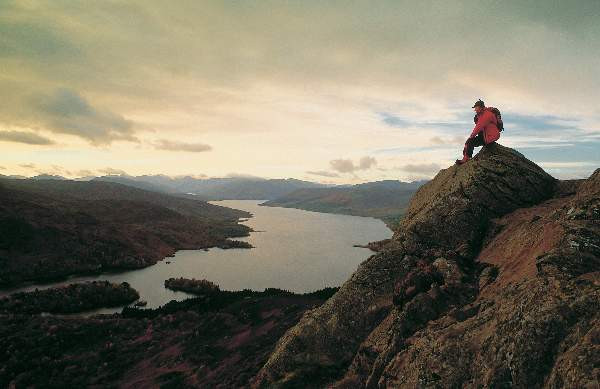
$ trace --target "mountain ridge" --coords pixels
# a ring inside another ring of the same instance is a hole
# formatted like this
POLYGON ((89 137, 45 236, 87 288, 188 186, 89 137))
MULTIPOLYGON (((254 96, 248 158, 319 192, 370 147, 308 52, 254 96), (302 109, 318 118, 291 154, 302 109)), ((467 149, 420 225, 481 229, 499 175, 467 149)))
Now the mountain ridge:
POLYGON ((419 187, 427 181, 405 182, 394 180, 384 180, 348 186, 325 188, 306 188, 298 189, 281 197, 261 203, 260 206, 270 206, 296 208, 311 211, 373 217, 381 219, 391 228, 395 226, 404 213, 410 199, 419 187))
POLYGON ((144 176, 105 176, 94 179, 96 180, 110 181, 145 188, 154 188, 159 191, 169 193, 192 194, 196 197, 203 200, 234 200, 238 199, 251 200, 259 200, 272 199, 293 191, 298 188, 315 187, 326 187, 326 185, 289 178, 285 179, 268 179, 257 177, 232 177, 200 179, 188 176, 174 178, 162 175, 144 176))

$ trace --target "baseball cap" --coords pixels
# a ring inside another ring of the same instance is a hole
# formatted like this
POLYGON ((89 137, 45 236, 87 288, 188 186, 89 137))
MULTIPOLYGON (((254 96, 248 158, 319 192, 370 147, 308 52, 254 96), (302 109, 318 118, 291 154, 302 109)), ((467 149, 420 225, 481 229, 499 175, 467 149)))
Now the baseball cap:
POLYGON ((474 106, 471 108, 475 108, 476 106, 485 107, 485 106, 484 102, 480 99, 479 100, 475 102, 474 106))

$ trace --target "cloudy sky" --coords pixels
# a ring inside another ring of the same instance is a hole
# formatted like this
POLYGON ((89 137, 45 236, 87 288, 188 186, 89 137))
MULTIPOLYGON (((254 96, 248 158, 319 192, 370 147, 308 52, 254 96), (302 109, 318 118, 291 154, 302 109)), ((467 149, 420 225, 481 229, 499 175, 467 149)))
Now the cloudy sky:
POLYGON ((0 174, 60 174, 70 177, 114 173, 212 176, 251 175, 272 178, 294 178, 333 183, 352 183, 386 179, 412 180, 432 176, 460 156, 463 142, 472 129, 472 103, 479 98, 502 110, 506 129, 499 143, 515 148, 559 178, 585 177, 600 166, 600 1, 588 1, 294 1, 27 1, 0 0, 0 174))

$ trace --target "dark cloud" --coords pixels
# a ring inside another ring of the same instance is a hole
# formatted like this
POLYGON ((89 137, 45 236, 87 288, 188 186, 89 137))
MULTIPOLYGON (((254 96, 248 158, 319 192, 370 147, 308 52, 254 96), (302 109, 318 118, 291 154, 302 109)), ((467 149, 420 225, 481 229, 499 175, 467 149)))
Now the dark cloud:
POLYGON ((358 165, 355 165, 353 161, 349 159, 338 159, 330 161, 330 165, 332 169, 338 172, 343 173, 353 173, 359 170, 365 170, 369 169, 377 164, 377 162, 375 158, 367 156, 360 158, 358 165))
MULTIPOLYGON (((568 2, 518 1, 467 3, 435 3, 436 12, 432 12, 432 2, 383 2, 375 8, 366 2, 343 6, 336 2, 261 2, 257 4, 218 2, 186 2, 175 8, 162 1, 91 2, 84 7, 75 7, 64 2, 36 2, 35 11, 19 2, 4 2, 4 17, 0 18, 0 54, 10 58, 31 59, 25 64, 51 80, 57 80, 65 85, 109 86, 122 92, 137 93, 144 87, 159 93, 158 83, 147 82, 150 74, 155 82, 162 75, 183 74, 212 83, 245 82, 266 77, 301 81, 312 80, 329 80, 354 83, 366 80, 406 87, 413 80, 436 86, 460 76, 463 70, 471 75, 487 77, 492 74, 502 81, 512 74, 517 83, 535 87, 548 84, 573 86, 573 93, 577 93, 582 85, 597 93, 596 73, 600 6, 597 1, 578 1, 576 7, 568 2), (511 54, 503 56, 502 61, 487 61, 499 51, 511 54), (545 77, 564 69, 578 72, 562 72, 555 80, 545 77), (480 17, 484 13, 496 16, 490 20, 480 17), (307 21, 312 21, 310 33, 305 30, 307 21), (353 66, 359 61, 365 61, 364 67, 353 66), (240 39, 240 29, 244 30, 244 38, 240 39), (485 31, 479 35, 471 31, 485 31)), ((391 124, 402 124, 391 116, 391 124)))
POLYGON ((52 26, 25 20, 11 20, 8 18, 2 18, 0 25, 0 35, 3 39, 0 42, 0 53, 25 59, 33 59, 46 61, 50 58, 56 58, 63 60, 69 57, 74 57, 79 53, 79 49, 66 36, 62 35, 60 31, 52 26))
POLYGON ((50 139, 31 132, 15 131, 0 131, 0 141, 5 141, 35 145, 50 145, 55 143, 50 139))
POLYGON ((377 164, 377 162, 375 158, 367 156, 360 158, 358 170, 363 170, 368 169, 377 164))
POLYGON ((318 176, 329 177, 339 177, 339 174, 332 172, 326 171, 320 170, 322 171, 308 171, 305 173, 318 176))
POLYGON ((36 165, 31 163, 27 163, 29 164, 21 164, 17 166, 28 169, 35 169, 36 167, 36 165))
POLYGON ((6 167, 2 166, 0 166, 0 170, 6 170, 6 167))
POLYGON ((408 164, 398 167, 398 169, 402 170, 409 173, 426 174, 437 173, 441 168, 441 166, 435 163, 429 164, 408 164))
POLYGON ((154 143, 154 148, 161 150, 175 151, 196 152, 203 152, 210 151, 213 149, 210 145, 199 143, 189 143, 176 141, 164 140, 160 140, 154 143))
POLYGON ((352 160, 346 159, 338 159, 330 161, 331 168, 341 173, 349 173, 353 172, 357 169, 356 168, 352 160))
POLYGON ((94 107, 82 96, 76 91, 66 88, 59 88, 50 94, 39 95, 32 98, 33 104, 38 110, 38 114, 43 126, 54 132, 75 135, 83 138, 96 145, 109 144, 117 140, 138 141, 134 135, 133 123, 119 115, 104 109, 94 107))

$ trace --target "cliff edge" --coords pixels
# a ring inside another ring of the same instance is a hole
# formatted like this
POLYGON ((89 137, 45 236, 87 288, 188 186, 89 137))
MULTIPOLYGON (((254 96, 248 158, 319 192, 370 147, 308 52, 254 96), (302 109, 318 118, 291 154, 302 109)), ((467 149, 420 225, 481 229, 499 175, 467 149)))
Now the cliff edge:
POLYGON ((333 297, 317 309, 310 311, 280 339, 273 353, 255 379, 254 387, 336 387, 340 388, 375 387, 587 387, 598 380, 600 322, 598 312, 600 304, 600 169, 585 181, 557 181, 519 153, 497 144, 492 144, 467 163, 440 171, 434 179, 419 189, 411 201, 405 217, 391 240, 376 254, 367 259, 333 297))

